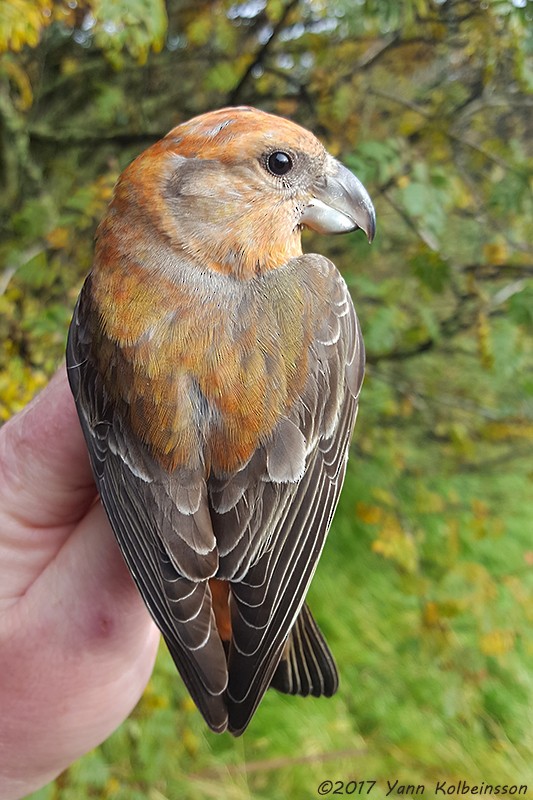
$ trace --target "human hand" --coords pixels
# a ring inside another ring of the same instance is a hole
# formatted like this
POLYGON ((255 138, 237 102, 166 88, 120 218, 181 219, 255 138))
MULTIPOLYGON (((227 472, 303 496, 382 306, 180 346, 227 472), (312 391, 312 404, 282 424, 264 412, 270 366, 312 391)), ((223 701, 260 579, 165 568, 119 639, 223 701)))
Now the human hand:
POLYGON ((96 493, 85 445, 63 367, 39 396, 0 429, 0 800, 16 800, 48 783, 75 760, 107 738, 135 706, 150 676, 160 637, 128 573, 96 493))

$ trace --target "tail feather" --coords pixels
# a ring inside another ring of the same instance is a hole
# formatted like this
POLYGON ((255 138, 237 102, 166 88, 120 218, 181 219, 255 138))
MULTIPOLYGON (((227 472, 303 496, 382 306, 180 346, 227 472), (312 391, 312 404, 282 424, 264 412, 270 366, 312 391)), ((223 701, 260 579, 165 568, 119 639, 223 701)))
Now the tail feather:
POLYGON ((314 619, 308 606, 304 604, 286 642, 281 659, 269 685, 282 693, 305 696, 311 695, 317 697, 323 696, 330 697, 337 691, 339 680, 335 662, 327 644, 314 619))

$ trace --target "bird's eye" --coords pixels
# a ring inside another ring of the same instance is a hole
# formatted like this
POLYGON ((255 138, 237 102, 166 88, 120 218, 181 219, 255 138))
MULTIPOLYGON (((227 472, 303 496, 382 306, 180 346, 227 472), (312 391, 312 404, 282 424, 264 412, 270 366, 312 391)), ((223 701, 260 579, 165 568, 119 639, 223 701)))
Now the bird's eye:
POLYGON ((286 153, 282 151, 275 151, 268 156, 267 163, 267 167, 272 174, 276 176, 282 176, 287 174, 293 167, 293 162, 291 157, 286 153))

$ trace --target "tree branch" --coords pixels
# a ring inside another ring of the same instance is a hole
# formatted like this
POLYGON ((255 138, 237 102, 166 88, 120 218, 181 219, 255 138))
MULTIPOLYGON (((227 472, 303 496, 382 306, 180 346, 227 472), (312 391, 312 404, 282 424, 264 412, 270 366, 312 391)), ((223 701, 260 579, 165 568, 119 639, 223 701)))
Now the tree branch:
POLYGON ((243 90, 251 76, 255 68, 261 65, 277 37, 285 25, 287 19, 292 10, 299 5, 300 0, 290 0, 284 8, 280 17, 274 26, 271 34, 267 40, 258 50, 236 85, 229 94, 227 101, 227 105, 233 106, 238 104, 243 90))
MULTIPOLYGON (((467 138, 462 137, 448 129, 442 127, 442 121, 438 127, 449 139, 464 147, 471 149, 481 155, 486 159, 508 171, 521 175, 522 171, 467 138)), ((383 90, 372 88, 368 88, 368 93, 410 109, 431 123, 435 123, 436 120, 430 112, 416 103, 383 90)))
POLYGON ((124 145, 143 143, 151 144, 164 137, 169 131, 142 131, 135 133, 123 131, 105 132, 98 134, 88 134, 84 132, 70 131, 61 132, 36 128, 32 128, 29 133, 30 141, 35 143, 54 144, 68 147, 75 146, 96 145, 106 143, 114 143, 124 145))

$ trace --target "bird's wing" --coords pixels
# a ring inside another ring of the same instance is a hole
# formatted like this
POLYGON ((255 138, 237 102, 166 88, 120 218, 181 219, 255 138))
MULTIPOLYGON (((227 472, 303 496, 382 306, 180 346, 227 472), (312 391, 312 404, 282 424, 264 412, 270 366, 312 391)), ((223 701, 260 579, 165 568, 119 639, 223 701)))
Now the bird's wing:
POLYGON ((74 313, 67 346, 67 369, 85 437, 98 490, 124 557, 147 606, 163 634, 173 658, 192 696, 211 728, 216 731, 225 730, 227 723, 227 712, 224 695, 227 683, 226 658, 212 610, 208 578, 216 573, 218 565, 217 549, 208 509, 206 485, 201 476, 190 475, 180 483, 172 480, 169 475, 125 428, 120 410, 110 398, 93 360, 91 349, 91 336, 86 327, 86 292, 82 292, 74 313))
POLYGON ((229 480, 209 483, 213 525, 219 548, 219 576, 231 582, 232 640, 229 655, 229 682, 227 692, 230 730, 237 735, 244 730, 272 679, 292 627, 297 619, 327 535, 343 481, 364 367, 364 351, 359 325, 344 281, 330 262, 317 256, 302 256, 301 264, 329 270, 328 296, 320 306, 326 312, 316 323, 308 358, 308 380, 299 400, 275 430, 263 453, 257 452, 245 469, 229 480))

